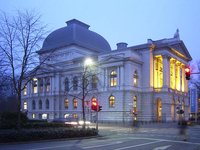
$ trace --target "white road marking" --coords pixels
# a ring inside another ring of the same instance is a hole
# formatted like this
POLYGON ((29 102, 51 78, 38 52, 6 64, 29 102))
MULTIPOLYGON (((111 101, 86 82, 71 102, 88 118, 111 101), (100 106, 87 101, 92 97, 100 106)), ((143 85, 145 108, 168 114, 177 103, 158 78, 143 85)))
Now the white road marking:
POLYGON ((82 147, 82 149, 86 149, 97 148, 101 147, 114 145, 124 143, 121 141, 115 141, 117 142, 113 142, 108 144, 96 145, 92 146, 82 147))
POLYGON ((157 147, 152 150, 164 150, 170 147, 172 145, 167 145, 165 146, 157 147))
POLYGON ((115 150, 122 150, 131 148, 143 146, 156 143, 163 142, 159 140, 160 141, 155 141, 142 144, 134 145, 120 148, 114 149, 115 150))

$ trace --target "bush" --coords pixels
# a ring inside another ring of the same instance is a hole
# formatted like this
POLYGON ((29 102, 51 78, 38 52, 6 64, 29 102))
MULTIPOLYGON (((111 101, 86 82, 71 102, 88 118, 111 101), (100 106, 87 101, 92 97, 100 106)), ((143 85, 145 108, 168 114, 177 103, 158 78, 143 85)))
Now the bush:
POLYGON ((27 129, 16 131, 18 130, 9 130, 1 132, 0 133, 0 142, 10 142, 27 141, 42 140, 55 139, 68 138, 79 137, 90 136, 94 136, 98 134, 96 130, 97 129, 84 129, 86 130, 80 129, 76 129, 62 128, 58 128, 54 129, 53 128, 49 129, 27 129))
MULTIPOLYGON (((0 113, 0 129, 13 129, 17 127, 18 115, 18 113, 14 112, 2 112, 4 113, 0 113)), ((25 115, 27 114, 21 113, 20 114, 21 120, 20 124, 21 122, 21 126, 23 126, 28 120, 27 116, 25 115)))

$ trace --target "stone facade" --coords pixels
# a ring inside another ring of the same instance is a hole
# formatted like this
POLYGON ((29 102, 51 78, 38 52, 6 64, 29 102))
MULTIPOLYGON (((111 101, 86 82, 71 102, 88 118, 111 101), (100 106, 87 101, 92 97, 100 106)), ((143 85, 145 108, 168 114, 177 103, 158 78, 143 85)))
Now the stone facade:
POLYGON ((116 51, 109 49, 110 46, 104 38, 89 30, 89 26, 81 22, 77 20, 68 21, 68 26, 64 27, 68 34, 67 41, 58 40, 54 41, 54 36, 58 38, 64 37, 65 32, 55 31, 46 38, 42 49, 38 51, 39 57, 41 62, 47 58, 46 63, 35 77, 35 83, 28 83, 23 93, 22 104, 23 111, 27 111, 29 119, 45 119, 52 120, 58 118, 75 117, 82 118, 82 104, 78 97, 82 90, 82 78, 85 68, 83 64, 85 59, 89 57, 94 60, 91 73, 88 77, 87 83, 89 83, 87 88, 88 94, 85 98, 85 111, 87 120, 95 120, 96 114, 91 109, 91 102, 92 98, 96 98, 99 104, 102 108, 98 115, 100 121, 105 121, 110 122, 114 121, 125 122, 130 122, 134 120, 145 121, 174 121, 181 117, 176 114, 176 110, 178 106, 182 108, 186 112, 182 115, 188 119, 189 107, 189 102, 187 94, 187 82, 184 76, 184 68, 187 64, 192 59, 187 49, 178 36, 172 38, 155 41, 149 40, 144 44, 127 47, 127 43, 118 43, 116 51), (98 79, 97 87, 94 90, 92 86, 93 80, 90 75, 95 75, 98 79), (85 43, 81 45, 84 41, 84 37, 95 38, 90 42, 88 38, 85 43), (74 30, 76 31, 76 39, 71 37, 74 30), (75 86, 75 76, 77 79, 77 90, 75 86), (101 45, 98 45, 98 39, 101 41, 101 45), (95 46, 91 44, 97 43, 95 46))

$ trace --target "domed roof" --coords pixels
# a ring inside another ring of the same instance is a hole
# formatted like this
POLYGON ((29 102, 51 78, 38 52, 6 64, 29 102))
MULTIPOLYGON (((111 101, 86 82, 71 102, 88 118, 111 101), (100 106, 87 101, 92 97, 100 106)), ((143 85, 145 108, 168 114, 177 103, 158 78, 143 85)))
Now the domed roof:
POLYGON ((71 20, 66 22, 67 26, 56 30, 49 34, 45 40, 44 40, 42 48, 40 51, 41 52, 45 52, 48 50, 59 48, 70 45, 79 45, 79 46, 94 50, 94 51, 101 52, 111 51, 111 49, 109 43, 100 35, 94 32, 89 30, 89 25, 86 24, 75 19, 71 20))

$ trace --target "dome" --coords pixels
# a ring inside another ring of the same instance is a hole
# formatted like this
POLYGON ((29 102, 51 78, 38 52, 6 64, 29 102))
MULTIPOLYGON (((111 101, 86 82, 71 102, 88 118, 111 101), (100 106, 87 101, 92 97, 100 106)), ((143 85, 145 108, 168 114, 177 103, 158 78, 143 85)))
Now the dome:
POLYGON ((94 32, 89 30, 89 25, 86 24, 75 19, 71 20, 66 22, 67 26, 56 30, 49 34, 45 40, 44 40, 42 48, 40 51, 41 52, 45 52, 49 50, 50 50, 67 46, 72 45, 76 45, 90 49, 100 53, 103 52, 111 51, 111 49, 109 43, 100 35, 94 32))

